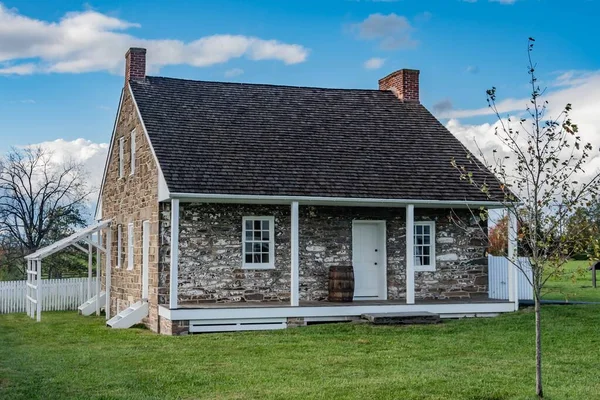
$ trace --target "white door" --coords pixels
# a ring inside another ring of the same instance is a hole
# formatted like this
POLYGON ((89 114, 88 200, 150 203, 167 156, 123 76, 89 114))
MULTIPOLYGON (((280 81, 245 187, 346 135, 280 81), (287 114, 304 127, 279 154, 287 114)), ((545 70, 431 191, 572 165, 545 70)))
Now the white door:
POLYGON ((386 260, 385 237, 385 221, 353 221, 353 247, 352 249, 355 280, 355 287, 354 296, 355 300, 366 300, 385 299, 387 290, 386 287, 386 260))

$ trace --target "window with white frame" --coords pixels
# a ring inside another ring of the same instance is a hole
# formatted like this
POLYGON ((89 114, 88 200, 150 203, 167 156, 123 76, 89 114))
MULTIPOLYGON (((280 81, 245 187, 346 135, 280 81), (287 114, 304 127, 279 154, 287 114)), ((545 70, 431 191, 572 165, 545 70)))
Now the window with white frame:
POLYGON ((135 140, 136 130, 134 129, 131 133, 130 142, 131 150, 130 148, 131 158, 130 164, 131 162, 131 168, 130 175, 134 175, 135 173, 135 148, 136 144, 135 140))
POLYGON ((129 270, 133 270, 134 266, 134 224, 129 222, 128 227, 128 235, 127 242, 128 246, 127 253, 127 269, 129 270))
POLYGON ((243 268, 252 269, 267 269, 274 268, 274 217, 270 216, 249 216, 243 218, 243 268))
POLYGON ((121 268, 122 258, 122 225, 118 224, 120 225, 117 225, 117 259, 116 268, 121 268))
POLYGON ((119 178, 123 178, 124 176, 124 137, 119 138, 119 178))
POLYGON ((414 267, 415 271, 435 271, 435 222, 431 221, 425 221, 423 222, 414 222, 414 267))

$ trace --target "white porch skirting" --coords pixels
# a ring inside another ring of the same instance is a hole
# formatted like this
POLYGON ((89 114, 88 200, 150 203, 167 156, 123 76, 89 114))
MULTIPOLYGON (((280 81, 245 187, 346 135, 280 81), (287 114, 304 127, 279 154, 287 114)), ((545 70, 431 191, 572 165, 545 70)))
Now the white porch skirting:
POLYGON ((331 318, 356 317, 366 313, 428 312, 438 314, 443 318, 454 318, 467 316, 472 317, 493 315, 506 312, 513 312, 516 306, 511 302, 478 302, 476 303, 444 303, 373 305, 358 305, 354 304, 346 306, 339 305, 335 306, 307 306, 293 307, 289 306, 273 307, 244 307, 236 308, 234 303, 231 308, 186 308, 170 309, 164 306, 159 306, 159 316, 173 321, 200 320, 240 319, 267 318, 302 318, 325 317, 331 318))

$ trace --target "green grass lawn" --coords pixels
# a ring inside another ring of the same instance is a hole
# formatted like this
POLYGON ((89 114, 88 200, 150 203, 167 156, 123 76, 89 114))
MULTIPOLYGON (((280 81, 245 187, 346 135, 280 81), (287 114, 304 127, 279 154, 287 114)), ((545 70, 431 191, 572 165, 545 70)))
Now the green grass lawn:
MULTIPOLYGON (((248 332, 171 337, 159 336, 142 329, 112 330, 105 327, 102 318, 82 317, 73 312, 44 312, 42 323, 36 323, 22 314, 0 315, 0 399, 7 399, 284 399, 464 399, 469 400, 534 399, 534 379, 533 314, 529 309, 495 318, 452 320, 436 326, 381 327, 351 324, 331 324, 268 332, 248 332)), ((600 382, 598 371, 600 356, 600 306, 545 306, 545 374, 547 399, 600 399, 600 382)))
POLYGON ((598 274, 599 286, 596 290, 592 286, 592 272, 587 270, 590 265, 590 261, 578 261, 572 260, 567 263, 561 275, 548 281, 543 291, 543 298, 547 300, 557 300, 580 301, 600 302, 600 270, 598 274))

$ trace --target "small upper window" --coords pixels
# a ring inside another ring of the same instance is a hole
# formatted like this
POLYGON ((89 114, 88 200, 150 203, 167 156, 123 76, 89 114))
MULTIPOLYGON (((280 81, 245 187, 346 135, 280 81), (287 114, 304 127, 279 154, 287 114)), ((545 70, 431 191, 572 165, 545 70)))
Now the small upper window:
POLYGON ((414 222, 414 267, 415 271, 435 271, 435 222, 431 221, 424 222, 414 222))
POLYGON ((131 149, 130 154, 131 152, 131 162, 130 160, 131 168, 130 175, 134 175, 135 173, 135 162, 136 154, 135 156, 136 144, 135 138, 136 134, 136 130, 134 129, 131 133, 131 137, 130 141, 131 149))
POLYGON ((265 217, 243 217, 243 267, 249 269, 269 269, 274 268, 274 217, 269 216, 265 217))
POLYGON ((124 176, 124 137, 119 138, 119 178, 123 178, 124 176))

